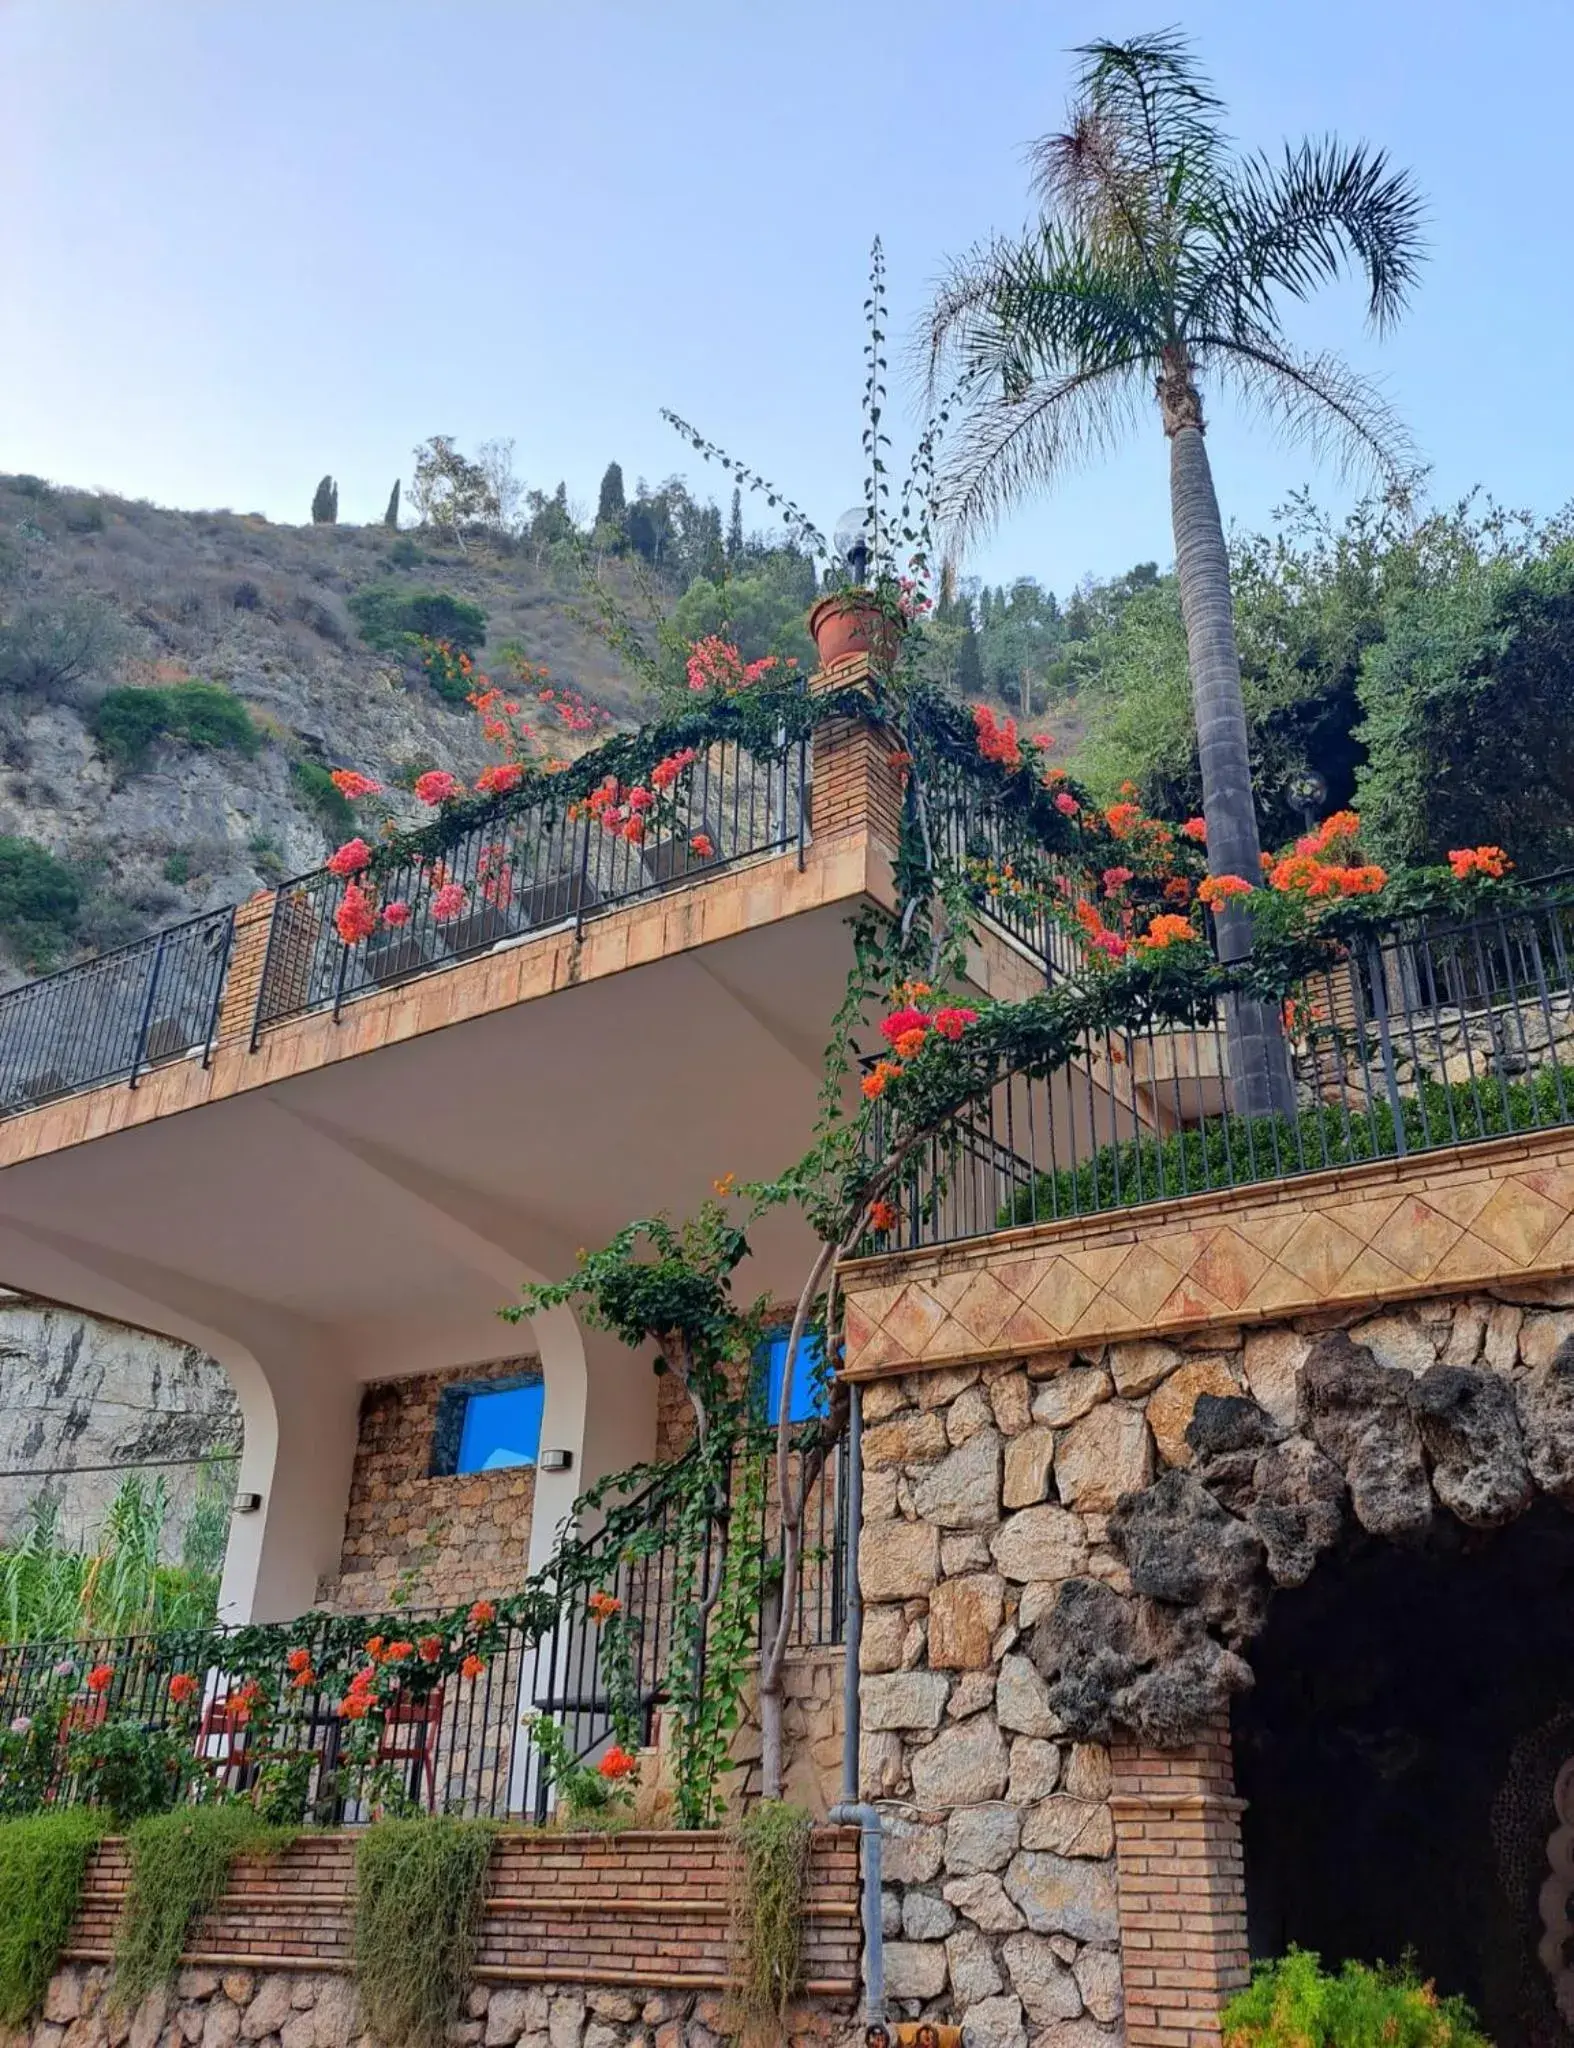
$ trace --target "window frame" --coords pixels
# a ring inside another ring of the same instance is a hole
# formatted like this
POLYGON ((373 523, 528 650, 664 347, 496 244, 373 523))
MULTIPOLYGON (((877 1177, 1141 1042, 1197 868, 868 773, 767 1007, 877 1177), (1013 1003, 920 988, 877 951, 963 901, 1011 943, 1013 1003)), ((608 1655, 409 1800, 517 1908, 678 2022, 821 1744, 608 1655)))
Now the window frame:
POLYGON ((469 1403, 474 1399, 515 1392, 535 1386, 543 1390, 543 1419, 544 1423, 544 1378, 539 1369, 451 1383, 439 1393, 428 1467, 429 1478, 485 1477, 500 1472, 539 1471, 542 1435, 538 1432, 534 1456, 504 1466, 461 1468, 460 1462, 469 1403))

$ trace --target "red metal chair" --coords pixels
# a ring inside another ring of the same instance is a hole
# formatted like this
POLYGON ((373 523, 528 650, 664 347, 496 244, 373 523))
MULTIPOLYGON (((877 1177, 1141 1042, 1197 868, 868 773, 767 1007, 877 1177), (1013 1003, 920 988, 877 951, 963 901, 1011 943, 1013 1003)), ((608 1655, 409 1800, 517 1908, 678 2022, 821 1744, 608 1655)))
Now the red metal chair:
POLYGON ((396 1698, 387 1710, 380 1733, 376 1761, 377 1765, 396 1764, 409 1766, 412 1796, 420 1798, 419 1787, 424 1777, 426 1785, 425 1804, 436 1811, 436 1742, 443 1706, 443 1689, 440 1685, 424 1698, 396 1698))
POLYGON ((250 1709, 226 1691, 215 1694, 204 1708, 196 1740, 196 1753, 199 1761, 217 1777, 232 1772, 236 1775, 230 1789, 239 1790, 246 1764, 250 1730, 250 1709))

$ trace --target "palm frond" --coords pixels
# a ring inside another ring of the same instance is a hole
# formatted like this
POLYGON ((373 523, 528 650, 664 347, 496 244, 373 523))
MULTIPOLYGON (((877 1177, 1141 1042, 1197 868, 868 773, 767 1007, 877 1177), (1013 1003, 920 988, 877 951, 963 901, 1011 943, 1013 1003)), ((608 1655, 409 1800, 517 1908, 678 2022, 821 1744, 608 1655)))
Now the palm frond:
POLYGON ((1095 368, 1082 368, 1039 380, 1010 395, 1000 390, 977 392, 956 436, 938 490, 940 520, 949 550, 954 552, 986 531, 1011 506, 1052 475, 1062 473, 1113 447, 1134 421, 1146 392, 1147 352, 1138 350, 1125 358, 1107 357, 1095 368))
POLYGON ((1273 321, 1272 296, 1277 289, 1300 298, 1352 271, 1365 277, 1370 320, 1381 330, 1397 318, 1419 276, 1424 253, 1422 199, 1408 172, 1392 168, 1386 153, 1328 138, 1287 149, 1281 163, 1260 155, 1244 158, 1220 186, 1208 226, 1217 253, 1193 300, 1193 314, 1215 322, 1232 307, 1251 319, 1273 321))
POLYGON ((1223 106, 1195 57, 1192 40, 1179 30, 1163 30, 1120 42, 1099 39, 1076 50, 1082 61, 1070 125, 1062 135, 1046 138, 1030 152, 1037 190, 1047 206, 1073 206, 1086 196, 1089 180, 1108 181, 1118 165, 1124 177, 1141 181, 1156 198, 1163 198, 1179 166, 1193 178, 1203 177, 1222 153, 1227 140, 1217 120, 1223 106))
POLYGON ((1333 459, 1341 473, 1375 473, 1386 487, 1403 489, 1414 473, 1414 453, 1408 432, 1379 387, 1331 352, 1302 357, 1283 344, 1226 333, 1195 336, 1192 346, 1199 367, 1233 389, 1244 404, 1265 413, 1288 436, 1333 459))

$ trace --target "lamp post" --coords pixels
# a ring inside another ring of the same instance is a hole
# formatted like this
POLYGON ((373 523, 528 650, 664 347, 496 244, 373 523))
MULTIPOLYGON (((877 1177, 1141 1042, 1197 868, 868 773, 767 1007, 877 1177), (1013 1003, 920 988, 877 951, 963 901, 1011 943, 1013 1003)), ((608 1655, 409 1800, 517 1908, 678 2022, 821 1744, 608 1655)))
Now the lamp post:
POLYGON ((1305 833, 1310 834, 1316 829, 1318 814, 1326 803, 1328 792, 1326 779, 1318 772, 1309 768, 1292 778, 1289 785, 1289 794, 1301 810, 1305 833))

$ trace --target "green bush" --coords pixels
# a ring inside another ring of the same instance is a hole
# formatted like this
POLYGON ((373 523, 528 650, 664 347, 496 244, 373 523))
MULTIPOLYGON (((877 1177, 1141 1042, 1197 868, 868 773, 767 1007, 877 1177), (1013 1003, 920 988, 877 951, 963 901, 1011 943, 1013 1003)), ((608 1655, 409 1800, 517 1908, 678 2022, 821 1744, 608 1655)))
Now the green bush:
POLYGON ((46 970, 72 939, 81 905, 80 892, 72 872, 42 846, 31 840, 0 834, 0 937, 29 966, 46 970))
POLYGON ((64 1948, 77 1911, 88 1859, 102 1829, 95 1815, 76 1809, 65 1810, 0 1822, 0 2027, 22 2028, 37 2011, 64 1948))
POLYGON ((290 776, 296 795, 303 805, 317 814, 328 834, 338 844, 349 838, 355 830, 355 816, 352 806, 333 782, 330 771, 316 761, 298 761, 291 764, 290 776))
POLYGON ((1422 1981, 1409 1961, 1398 1969, 1347 1961, 1336 1976, 1323 1971, 1317 1954, 1293 1948, 1285 1957, 1255 1967, 1252 1984, 1231 2001, 1221 2015, 1224 2048, 1489 2048, 1470 2006, 1460 1997, 1440 1999, 1430 1983, 1422 1981))
POLYGON ((380 1821, 363 1834, 357 1848, 355 1895, 355 1963, 365 2022, 372 2036, 394 2048, 442 2048, 449 2024, 460 2018, 478 1948, 495 1827, 489 1822, 427 1817, 380 1821))
POLYGON ((191 1926, 222 1898, 233 1862, 242 1855, 277 1854, 289 1846, 297 1831, 266 1826, 248 1805, 184 1808, 138 1821, 128 1832, 129 1881, 115 1946, 113 1996, 118 2008, 131 2011, 148 1992, 166 1985, 175 1972, 191 1926))
POLYGON ((806 1810, 775 1800, 766 1800, 745 1811, 734 1828, 736 1871, 731 1927, 733 1992, 729 2026, 743 2048, 765 2048, 788 2037, 787 2011, 801 1987, 803 1968, 804 1901, 812 1820, 806 1810))
POLYGON ((195 1763, 189 1739, 167 1730, 145 1730, 139 1721, 112 1721, 72 1732, 67 1743, 67 1759, 83 1803, 103 1810, 113 1831, 121 1832, 148 1815, 168 1813, 184 1796, 195 1763))
POLYGON ((368 645, 384 652, 400 651, 412 637, 444 640, 461 651, 473 654, 485 641, 488 617, 482 608, 443 592, 402 590, 394 586, 380 585, 367 588, 349 597, 348 604, 368 645))
POLYGON ((244 702, 225 686, 193 680, 154 688, 117 688, 106 693, 94 714, 93 732, 103 752, 122 769, 133 770, 141 767, 155 742, 165 736, 183 738, 194 747, 254 754, 262 739, 244 702))
MULTIPOLYGON (((1287 1174, 1398 1156, 1394 1114, 1388 1100, 1378 1097, 1376 1080, 1371 1105, 1319 1105, 1292 1117, 1215 1120, 1161 1139, 1145 1136, 1101 1147, 1075 1167, 1039 1174, 998 1212, 1001 1228, 1283 1177, 1287 1174)), ((1424 1079, 1400 1101, 1400 1125, 1408 1152, 1566 1123, 1569 1102, 1574 1099, 1574 1069, 1549 1066, 1527 1079, 1499 1082, 1492 1077, 1446 1085, 1424 1079)))

